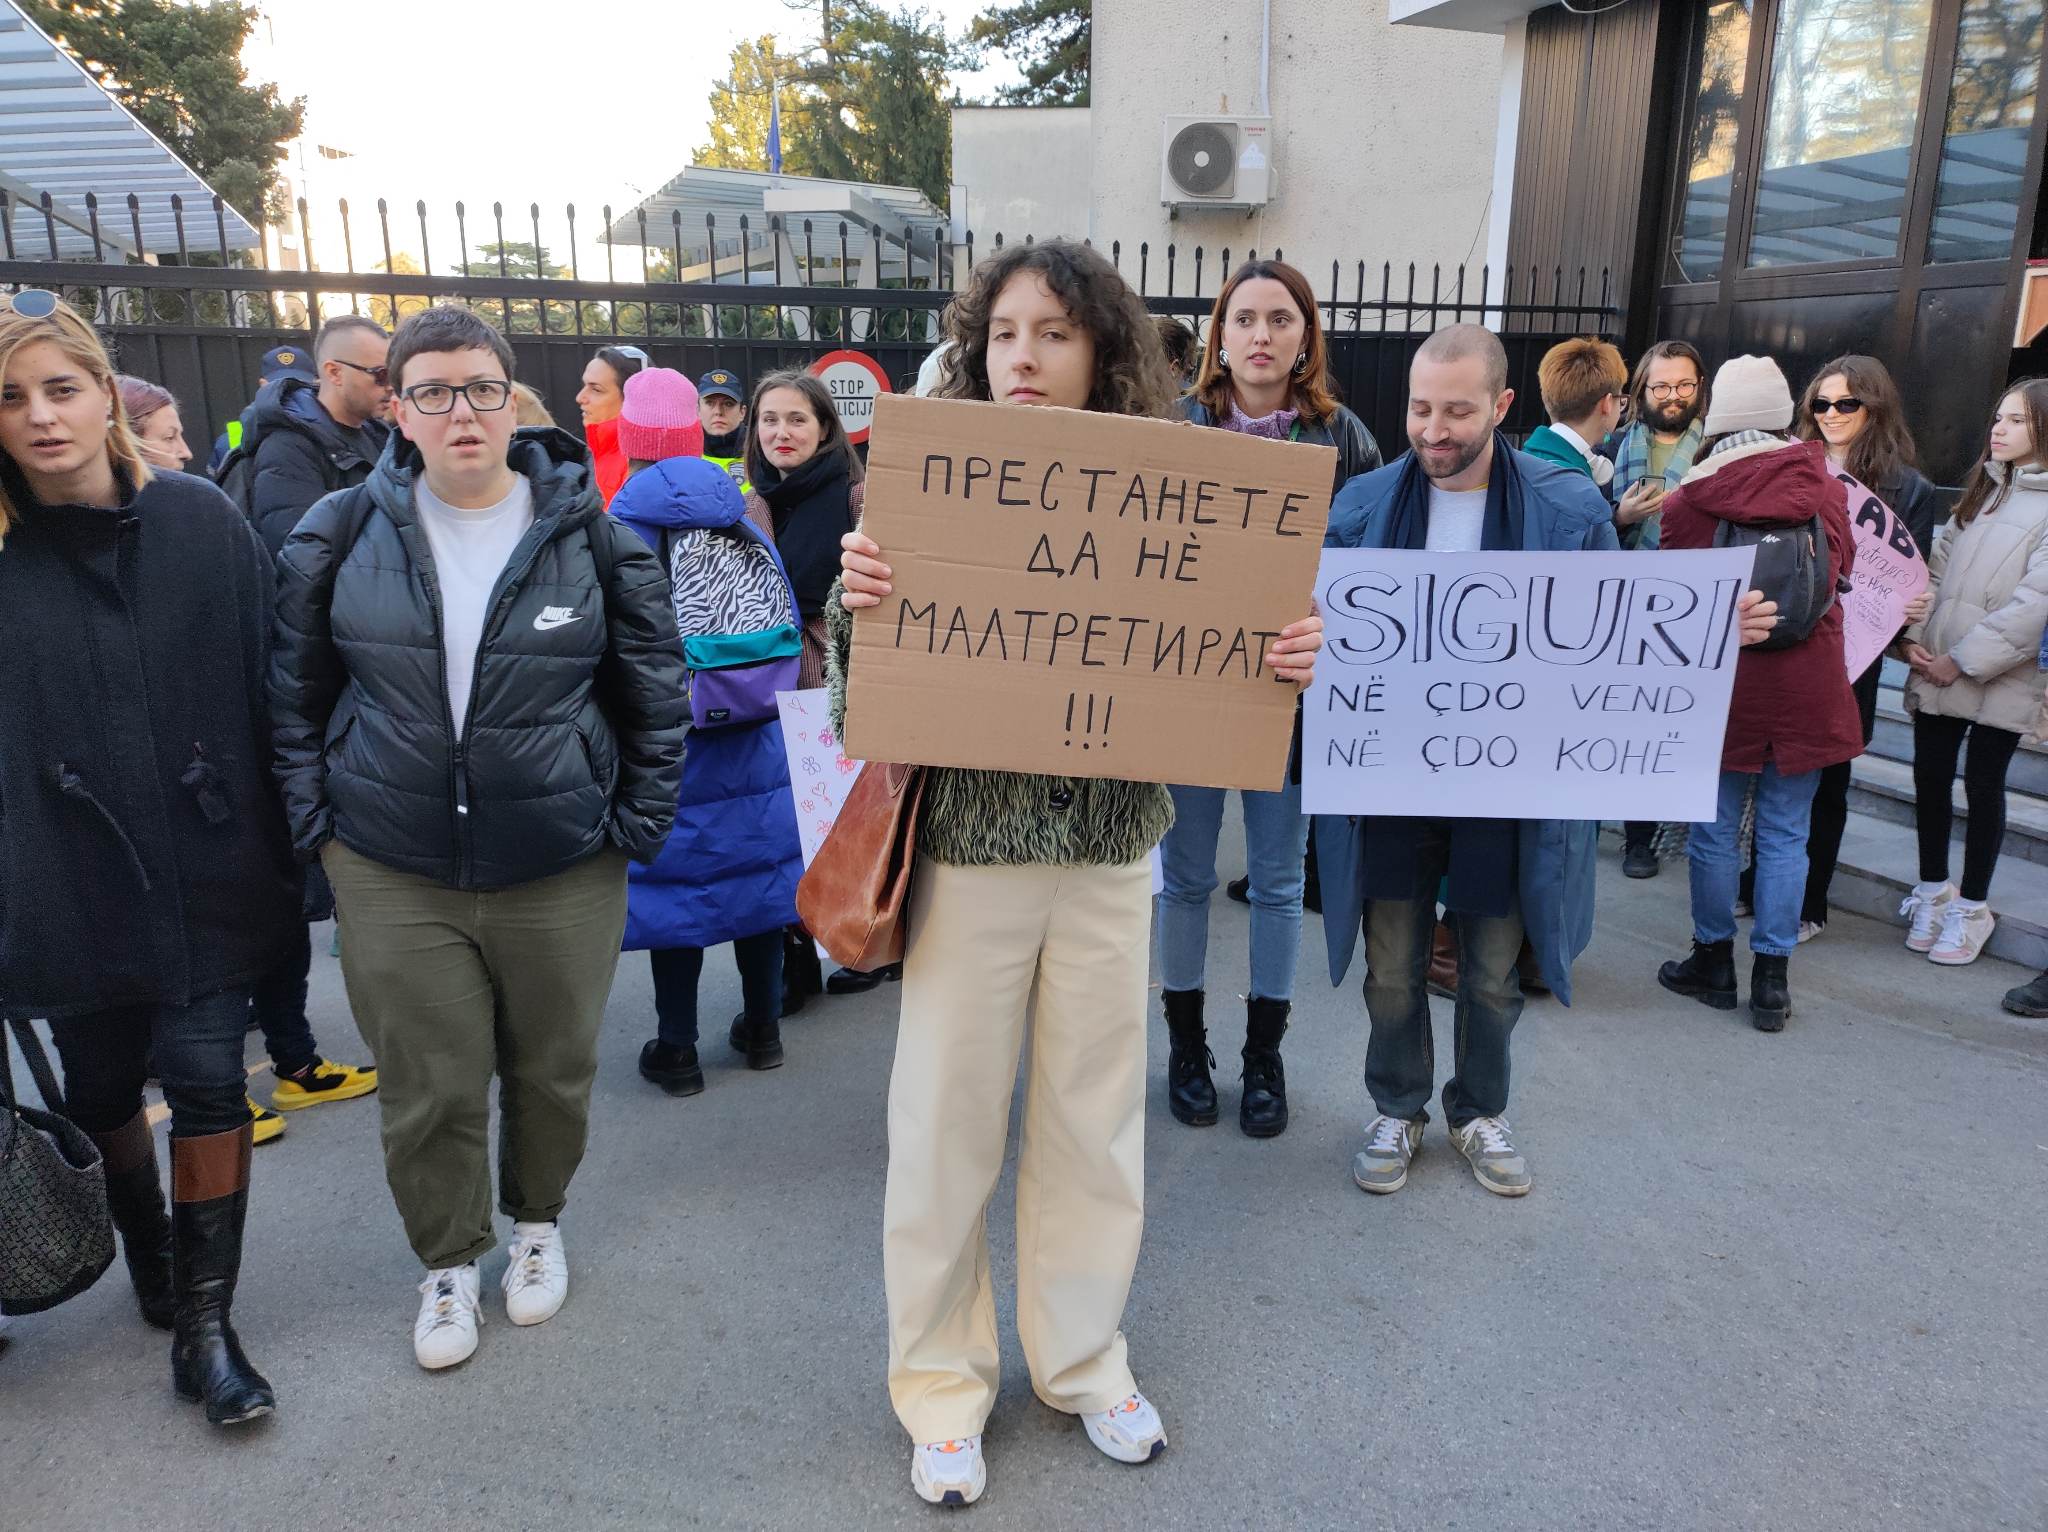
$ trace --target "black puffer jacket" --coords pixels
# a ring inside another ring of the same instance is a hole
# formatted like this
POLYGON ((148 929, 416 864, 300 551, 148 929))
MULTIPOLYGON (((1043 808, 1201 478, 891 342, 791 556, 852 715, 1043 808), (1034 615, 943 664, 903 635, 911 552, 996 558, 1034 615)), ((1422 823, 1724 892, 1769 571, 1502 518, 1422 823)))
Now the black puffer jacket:
POLYGON ((610 844, 645 862, 658 852, 674 818, 689 707, 680 644, 665 574, 644 543, 603 511, 581 443, 552 428, 520 431, 507 458, 532 484, 535 520, 501 574, 480 643, 469 717, 457 744, 446 692, 439 591, 427 538, 416 517, 411 487, 422 463, 412 444, 395 434, 366 485, 327 497, 302 520, 281 554, 271 690, 278 761, 294 843, 308 857, 331 837, 385 865, 469 890, 506 887, 558 873, 610 844))
POLYGON ((252 982, 280 962, 301 897, 269 761, 269 726, 263 693, 272 577, 269 557, 239 512, 210 482, 179 473, 161 473, 118 510, 37 504, 3 458, 0 476, 19 515, 0 549, 0 1017, 59 1017, 140 1005, 177 1005, 252 982))
POLYGON ((223 465, 222 482, 234 495, 242 492, 232 477, 248 476, 246 506, 252 522, 274 556, 307 511, 326 494, 365 483, 380 454, 389 431, 374 419, 352 430, 336 422, 319 403, 316 385, 287 374, 265 385, 242 415, 244 466, 223 465))
MULTIPOLYGON (((1377 469, 1383 465, 1381 449, 1361 418, 1341 404, 1328 420, 1317 421, 1304 418, 1299 421, 1299 434, 1294 439, 1306 444, 1336 446, 1338 454, 1332 496, 1351 478, 1377 469)), ((1191 394, 1180 400, 1180 409, 1185 418, 1197 425, 1214 426, 1217 422, 1204 404, 1191 394)))

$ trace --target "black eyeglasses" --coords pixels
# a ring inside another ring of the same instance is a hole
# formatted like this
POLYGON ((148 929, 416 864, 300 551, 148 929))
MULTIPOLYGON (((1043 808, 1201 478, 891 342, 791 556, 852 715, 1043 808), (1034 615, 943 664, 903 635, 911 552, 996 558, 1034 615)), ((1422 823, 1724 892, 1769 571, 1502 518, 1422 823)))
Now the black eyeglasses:
POLYGON ((452 412, 458 395, 466 399, 472 409, 479 412, 493 412, 505 407, 511 396, 511 385, 503 380, 485 379, 459 385, 431 383, 417 385, 404 391, 402 395, 417 410, 424 414, 439 415, 452 412))
POLYGON ((28 288, 6 296, 7 307, 13 312, 27 318, 44 319, 52 316, 59 302, 56 294, 47 290, 28 288))
POLYGON ((389 369, 382 365, 368 367, 338 358, 333 358, 341 365, 366 374, 380 387, 389 386, 389 369))
POLYGON ((1831 411, 1843 417, 1851 416, 1861 411, 1864 407, 1864 402, 1854 397, 1845 397, 1838 399, 1815 398, 1812 405, 1812 411, 1817 418, 1831 411))
POLYGON ((1648 398, 1662 402, 1669 399, 1675 395, 1680 398, 1691 398, 1698 392, 1699 384, 1696 380, 1674 384, 1666 383, 1648 385, 1645 390, 1648 398))

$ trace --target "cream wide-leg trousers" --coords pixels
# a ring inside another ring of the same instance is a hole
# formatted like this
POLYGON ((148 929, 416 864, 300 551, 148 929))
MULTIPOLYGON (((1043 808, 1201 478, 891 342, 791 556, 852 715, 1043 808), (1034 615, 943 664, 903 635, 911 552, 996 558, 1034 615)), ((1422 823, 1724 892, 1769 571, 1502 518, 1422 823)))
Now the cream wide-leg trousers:
POLYGON ((917 865, 901 990, 901 1017, 888 1106, 890 1148, 884 1216, 884 1271, 890 1330, 889 1384, 894 1410, 914 1441, 924 1443, 979 1434, 997 1396, 999 1354, 985 1217, 1004 1162, 1011 1102, 1029 1014, 1033 1019, 1016 1204, 1019 1335, 1037 1396, 1052 1408, 1073 1414, 1111 1408, 1135 1390, 1120 1326, 1141 1242, 1150 872, 1145 859, 1120 867, 955 867, 926 860, 917 865))

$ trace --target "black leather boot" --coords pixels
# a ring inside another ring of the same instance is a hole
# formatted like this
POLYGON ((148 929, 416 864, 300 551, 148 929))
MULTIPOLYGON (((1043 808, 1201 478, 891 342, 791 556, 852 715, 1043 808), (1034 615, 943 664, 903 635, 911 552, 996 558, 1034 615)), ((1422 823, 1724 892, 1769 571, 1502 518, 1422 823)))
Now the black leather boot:
POLYGON ((171 1224, 160 1176, 153 1135, 144 1112, 139 1110, 131 1120, 112 1133, 91 1135, 103 1155, 110 1212, 144 1319, 164 1331, 173 1328, 175 1311, 171 1224))
POLYGON ((1778 1032, 1784 1029, 1791 1007, 1788 970, 1789 958, 1758 953, 1753 959, 1750 1005, 1754 1028, 1764 1032, 1778 1032))
POLYGON ((1214 1125, 1219 1118, 1218 1100, 1211 1074, 1215 1061, 1207 1046, 1203 1012, 1205 995, 1203 990, 1176 991, 1162 990, 1162 999, 1171 1041, 1168 1062, 1168 1095, 1170 1112, 1181 1123, 1196 1126, 1214 1125))
POLYGON ((1247 1037, 1243 1052, 1243 1089, 1240 1107, 1240 1129, 1247 1136, 1263 1139, 1280 1135, 1288 1124, 1284 1069, 1279 1045, 1287 1030, 1291 1002, 1255 997, 1248 998, 1247 1037))
POLYGON ((645 1043, 639 1059, 639 1071, 643 1078, 674 1096, 682 1097, 701 1093, 706 1088, 695 1045, 671 1045, 658 1038, 645 1043))
POLYGON ((779 1018, 771 1018, 765 1021, 750 1021, 744 1012, 734 1018, 729 1034, 730 1045, 743 1056, 747 1068, 758 1071, 779 1068, 784 1062, 784 1049, 780 1035, 779 1018))
POLYGON ((204 1403, 208 1420, 217 1425, 240 1423, 272 1413, 276 1399, 269 1383, 249 1364, 229 1319, 240 1267, 248 1191, 252 1128, 246 1125, 221 1134, 171 1140, 173 1196, 173 1263, 176 1306, 172 1360, 173 1386, 181 1399, 204 1403))
POLYGON ((782 1018, 791 1017, 801 1011, 809 999, 823 992, 825 982, 816 945, 802 926, 784 927, 782 1018))
POLYGON ((1734 1009, 1738 1000, 1733 954, 1733 943, 1731 939, 1708 943, 1694 940, 1692 955, 1687 960, 1666 962, 1659 970, 1658 978, 1661 985, 1672 992, 1694 998, 1715 1009, 1734 1009))

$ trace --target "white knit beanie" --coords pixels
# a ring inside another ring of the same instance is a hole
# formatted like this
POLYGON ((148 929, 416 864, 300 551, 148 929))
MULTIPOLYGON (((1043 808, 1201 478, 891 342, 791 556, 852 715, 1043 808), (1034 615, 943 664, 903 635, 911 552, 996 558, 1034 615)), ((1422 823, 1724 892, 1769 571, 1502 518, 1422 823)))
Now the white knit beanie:
POLYGON ((1785 376, 1773 359, 1752 355, 1731 358, 1716 371, 1711 388, 1711 399, 1703 430, 1708 437, 1746 430, 1784 432, 1792 426, 1795 408, 1785 376))

